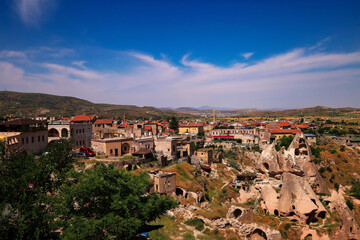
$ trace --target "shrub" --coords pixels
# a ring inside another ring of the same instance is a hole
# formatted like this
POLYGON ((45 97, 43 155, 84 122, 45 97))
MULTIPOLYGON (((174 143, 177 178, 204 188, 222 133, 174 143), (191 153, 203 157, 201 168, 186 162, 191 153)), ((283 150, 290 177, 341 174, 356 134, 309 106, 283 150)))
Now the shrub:
POLYGON ((345 146, 343 145, 340 146, 340 151, 344 152, 345 150, 345 146))
POLYGON ((201 219, 195 218, 193 219, 192 219, 185 221, 185 225, 186 224, 190 226, 194 226, 196 230, 201 231, 204 229, 204 223, 201 219))
POLYGON ((286 223, 284 227, 285 230, 288 230, 291 226, 291 224, 290 223, 286 223))
POLYGON ((334 183, 334 187, 338 192, 339 188, 339 184, 338 183, 334 183))
POLYGON ((346 199, 346 204, 350 210, 353 210, 354 209, 354 205, 352 201, 349 199, 347 201, 346 199))
POLYGON ((354 183, 350 190, 350 194, 355 197, 358 198, 360 198, 360 182, 355 182, 357 183, 354 183))

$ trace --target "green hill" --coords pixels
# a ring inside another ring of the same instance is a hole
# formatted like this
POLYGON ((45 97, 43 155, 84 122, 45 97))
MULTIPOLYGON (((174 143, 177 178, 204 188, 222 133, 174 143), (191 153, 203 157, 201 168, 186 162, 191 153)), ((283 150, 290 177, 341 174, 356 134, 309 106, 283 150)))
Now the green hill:
POLYGON ((144 118, 149 118, 151 117, 155 119, 166 118, 174 115, 178 117, 187 117, 188 115, 169 110, 161 110, 154 107, 140 107, 132 105, 95 104, 89 101, 73 97, 36 93, 28 93, 5 91, 0 91, 0 116, 4 116, 10 114, 14 117, 45 116, 66 117, 82 114, 96 114, 100 117, 105 118, 123 118, 125 113, 127 119, 144 118))
POLYGON ((356 117, 360 116, 360 109, 358 108, 352 108, 348 107, 340 108, 332 108, 321 106, 314 106, 316 107, 298 109, 294 109, 278 111, 256 111, 251 113, 245 114, 243 114, 248 116, 255 117, 292 117, 315 116, 319 116, 336 117, 345 116, 352 117, 350 116, 356 117))

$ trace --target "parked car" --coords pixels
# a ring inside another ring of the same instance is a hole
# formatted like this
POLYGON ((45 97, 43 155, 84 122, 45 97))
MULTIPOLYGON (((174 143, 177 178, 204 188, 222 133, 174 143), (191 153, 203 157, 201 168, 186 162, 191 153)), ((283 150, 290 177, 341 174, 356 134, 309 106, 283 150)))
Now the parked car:
POLYGON ((77 152, 77 157, 80 158, 88 159, 89 157, 87 153, 85 152, 79 152, 78 154, 77 152))
POLYGON ((94 151, 90 148, 86 147, 81 147, 80 150, 80 152, 88 153, 86 154, 90 157, 95 157, 96 155, 94 151))

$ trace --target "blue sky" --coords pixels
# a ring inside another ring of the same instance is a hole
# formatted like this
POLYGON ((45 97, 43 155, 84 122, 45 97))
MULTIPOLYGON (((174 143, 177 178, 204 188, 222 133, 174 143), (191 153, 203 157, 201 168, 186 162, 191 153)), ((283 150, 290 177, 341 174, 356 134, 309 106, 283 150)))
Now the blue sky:
POLYGON ((160 107, 203 106, 242 108, 295 108, 322 105, 332 107, 360 107, 360 1, 164 1, 125 1, 13 0, 0 0, 0 89, 13 91, 38 92, 79 97, 95 102, 120 104, 149 105, 160 107))

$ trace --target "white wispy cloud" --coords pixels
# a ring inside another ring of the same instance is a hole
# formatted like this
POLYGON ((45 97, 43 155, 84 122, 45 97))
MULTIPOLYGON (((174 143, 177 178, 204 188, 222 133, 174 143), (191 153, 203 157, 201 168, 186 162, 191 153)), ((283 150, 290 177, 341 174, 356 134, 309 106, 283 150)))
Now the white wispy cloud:
POLYGON ((246 53, 240 55, 247 60, 248 59, 252 56, 253 56, 254 52, 250 52, 246 53))
POLYGON ((0 58, 26 58, 26 54, 24 52, 20 51, 13 51, 9 50, 5 50, 0 52, 0 58))
MULTIPOLYGON (((174 64, 163 58, 159 59, 147 54, 134 52, 126 53, 127 57, 134 59, 136 63, 124 71, 103 71, 83 67, 84 61, 72 61, 70 66, 48 62, 42 63, 35 63, 43 69, 40 73, 24 69, 9 61, 0 63, 0 85, 12 90, 23 91, 43 92, 77 96, 97 102, 163 106, 185 106, 212 105, 253 107, 262 103, 271 104, 297 104, 300 98, 303 105, 306 101, 310 103, 317 96, 303 97, 308 93, 318 91, 320 96, 324 96, 321 101, 332 103, 336 100, 354 105, 360 103, 360 95, 351 93, 352 90, 360 87, 360 52, 340 53, 329 53, 313 51, 309 48, 298 48, 283 54, 278 54, 251 64, 241 63, 236 63, 226 67, 191 59, 189 55, 185 55, 178 63, 174 64), (347 95, 332 94, 340 89, 349 90, 347 95), (291 97, 286 101, 282 100, 285 95, 291 97)), ((321 104, 315 102, 311 105, 321 104)))
POLYGON ((16 5, 16 9, 19 16, 25 25, 32 26, 38 27, 43 19, 53 10, 55 5, 55 1, 53 0, 17 0, 15 1, 16 5))
POLYGON ((72 64, 78 67, 83 68, 87 68, 83 65, 87 62, 85 61, 73 61, 72 64))

